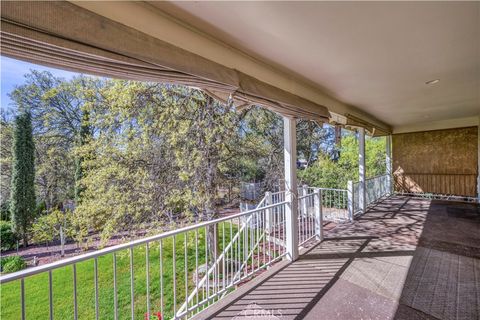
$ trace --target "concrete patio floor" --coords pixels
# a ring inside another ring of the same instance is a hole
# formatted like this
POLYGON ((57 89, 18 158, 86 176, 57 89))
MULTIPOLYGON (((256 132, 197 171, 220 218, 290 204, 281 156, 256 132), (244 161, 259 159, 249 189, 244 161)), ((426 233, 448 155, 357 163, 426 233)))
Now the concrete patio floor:
POLYGON ((480 206, 473 204, 421 199, 394 195, 378 204, 352 223, 342 224, 327 232, 325 240, 307 249, 295 263, 282 262, 234 292, 218 303, 197 315, 197 319, 480 319, 480 206))

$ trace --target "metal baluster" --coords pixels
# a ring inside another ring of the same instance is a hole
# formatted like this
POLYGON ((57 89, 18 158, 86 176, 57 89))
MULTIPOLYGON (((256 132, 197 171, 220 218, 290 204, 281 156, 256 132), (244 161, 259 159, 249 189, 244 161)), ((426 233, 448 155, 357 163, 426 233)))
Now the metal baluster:
POLYGON ((163 316, 164 313, 164 303, 163 298, 164 294, 163 285, 163 243, 162 239, 160 239, 159 244, 159 257, 160 277, 160 303, 161 303, 160 307, 160 311, 163 316))
POLYGON ((131 298, 131 319, 134 319, 135 314, 134 311, 134 277, 133 258, 133 247, 130 247, 130 276, 131 298))
POLYGON ((279 212, 275 211, 273 217, 273 238, 272 236, 273 242, 273 257, 275 261, 276 251, 276 246, 277 226, 278 220, 277 222, 278 216, 277 218, 278 213, 279 212))
POLYGON ((239 217, 237 222, 238 224, 238 229, 237 248, 236 258, 237 266, 237 271, 239 274, 238 282, 240 280, 242 271, 240 268, 242 261, 241 263, 242 252, 243 252, 241 248, 242 244, 242 233, 240 232, 241 228, 240 219, 239 217))
POLYGON ((147 310, 147 314, 150 314, 150 301, 149 278, 149 244, 147 241, 145 248, 146 246, 146 257, 145 255, 146 261, 146 300, 147 310))
POLYGON ((188 287, 188 232, 189 231, 185 232, 184 241, 184 263, 185 283, 185 297, 186 313, 187 318, 188 316, 188 298, 189 294, 188 287))
POLYGON ((265 265, 266 259, 266 228, 265 230, 266 224, 265 225, 266 219, 266 212, 264 209, 262 212, 262 237, 263 255, 263 259, 262 264, 265 265))
POLYGON ((206 273, 207 285, 205 288, 206 297, 207 305, 209 304, 209 296, 210 277, 208 272, 209 270, 208 250, 209 237, 208 236, 208 230, 206 226, 205 229, 205 253, 206 273))
POLYGON ((253 232, 254 236, 254 242, 253 240, 254 245, 254 249, 252 254, 252 258, 253 270, 254 272, 258 270, 259 264, 259 247, 257 244, 259 238, 258 237, 258 227, 259 223, 258 216, 258 211, 254 213, 255 215, 255 223, 253 232), (257 258, 257 267, 255 267, 255 255, 257 258), (256 255, 255 253, 256 250, 256 255))
POLYGON ((198 284, 199 280, 198 267, 198 229, 196 229, 195 232, 195 253, 196 261, 195 259, 196 271, 196 277, 195 282, 196 288, 196 304, 198 307, 199 301, 199 296, 198 289, 199 291, 198 284))
POLYGON ((76 264, 73 264, 73 293, 74 311, 74 319, 77 320, 78 318, 78 313, 77 294, 77 279, 76 264))
POLYGON ((214 298, 217 293, 218 289, 218 282, 219 284, 218 277, 218 267, 217 260, 218 256, 217 247, 218 243, 217 238, 218 238, 217 233, 217 229, 218 225, 215 224, 214 227, 214 241, 213 245, 214 249, 214 255, 212 258, 214 265, 213 264, 214 272, 214 286, 213 290, 214 298))
MULTIPOLYGON (((253 259, 254 251, 253 253, 254 244, 253 231, 254 225, 254 221, 252 221, 254 217, 254 215, 252 214, 250 214, 250 226, 248 234, 249 245, 249 249, 247 253, 247 260, 249 255, 251 256, 251 269, 253 273, 253 265, 254 263, 253 259)), ((248 261, 247 264, 247 277, 250 272, 248 270, 248 261)))
POLYGON ((285 204, 280 207, 281 218, 283 218, 283 223, 282 221, 283 229, 283 244, 284 242, 283 250, 284 255, 287 251, 286 244, 286 215, 285 211, 286 207, 285 208, 286 204, 285 204))
POLYGON ((248 263, 247 259, 248 243, 248 223, 246 220, 245 224, 245 228, 243 234, 243 261, 245 262, 243 270, 243 276, 244 278, 247 272, 248 274, 248 263))
POLYGON ((232 279, 233 273, 233 250, 234 246, 233 237, 233 232, 232 228, 233 220, 231 220, 230 223, 230 240, 231 244, 230 249, 230 266, 229 271, 230 281, 230 285, 234 283, 232 283, 233 277, 232 279))
POLYGON ((222 274, 223 286, 223 290, 225 290, 226 283, 225 274, 225 261, 226 257, 225 242, 225 222, 222 222, 222 246, 223 244, 222 251, 223 257, 222 261, 223 267, 222 274))
POLYGON ((117 283, 117 275, 116 258, 116 254, 114 251, 113 256, 113 276, 114 296, 114 320, 117 320, 118 318, 118 302, 117 283))
POLYGON ((305 240, 309 239, 311 234, 311 221, 310 217, 308 213, 308 209, 310 197, 309 194, 305 199, 306 204, 305 207, 306 213, 305 211, 306 227, 306 231, 307 229, 305 240))
POLYGON ((176 293, 176 235, 173 235, 173 245, 172 243, 173 249, 172 257, 173 267, 173 312, 175 318, 176 316, 176 302, 177 298, 176 293))
POLYGON ((312 191, 310 198, 310 213, 311 231, 311 236, 313 237, 315 234, 315 221, 314 204, 315 196, 313 192, 315 191, 312 191))
POLYGON ((25 289, 24 278, 21 278, 21 314, 21 319, 24 320, 26 319, 26 315, 25 300, 25 289))
POLYGON ((52 272, 50 269, 49 274, 49 312, 50 320, 53 320, 53 295, 52 278, 52 272))
POLYGON ((99 258, 95 257, 94 262, 94 276, 95 294, 95 318, 98 320, 99 318, 99 305, 98 301, 99 297, 98 290, 98 259, 99 258))

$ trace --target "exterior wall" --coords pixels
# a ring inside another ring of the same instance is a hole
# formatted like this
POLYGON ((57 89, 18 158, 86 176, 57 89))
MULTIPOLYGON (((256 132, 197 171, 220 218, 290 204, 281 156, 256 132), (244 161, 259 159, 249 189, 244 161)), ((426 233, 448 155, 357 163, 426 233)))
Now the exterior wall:
POLYGON ((478 166, 478 127, 473 127, 464 128, 397 134, 392 135, 393 150, 392 150, 395 191, 449 194, 476 197, 478 166))

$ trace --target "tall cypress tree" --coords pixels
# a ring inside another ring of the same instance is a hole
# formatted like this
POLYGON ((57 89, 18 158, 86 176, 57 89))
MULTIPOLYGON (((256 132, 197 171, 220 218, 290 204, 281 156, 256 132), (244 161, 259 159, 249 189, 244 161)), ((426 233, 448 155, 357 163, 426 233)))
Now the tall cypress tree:
MULTIPOLYGON (((88 143, 92 135, 92 131, 90 123, 90 114, 88 110, 84 109, 82 112, 82 118, 80 130, 79 135, 77 139, 77 145, 81 147, 88 143)), ((77 157, 75 160, 75 200, 77 204, 80 202, 82 193, 85 189, 80 185, 80 181, 83 176, 83 171, 82 167, 83 157, 77 157)))
POLYGON ((34 216, 36 203, 35 196, 35 187, 34 183, 35 177, 34 153, 35 149, 33 139, 31 114, 27 111, 24 111, 16 117, 13 138, 13 146, 12 157, 13 155, 12 171, 10 209, 12 225, 13 229, 23 241, 23 245, 26 247, 28 243, 27 233, 34 216))

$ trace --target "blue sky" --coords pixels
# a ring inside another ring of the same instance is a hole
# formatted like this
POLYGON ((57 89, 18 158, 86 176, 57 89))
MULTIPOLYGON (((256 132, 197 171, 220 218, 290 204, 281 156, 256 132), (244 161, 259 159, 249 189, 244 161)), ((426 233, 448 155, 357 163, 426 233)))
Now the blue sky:
POLYGON ((53 75, 67 79, 69 79, 78 74, 77 73, 46 67, 1 56, 0 55, 1 85, 1 109, 8 109, 11 101, 8 95, 15 87, 15 86, 23 84, 25 80, 24 75, 28 73, 33 69, 43 71, 50 71, 53 75))

